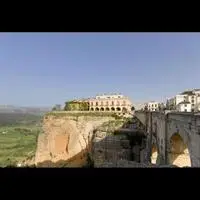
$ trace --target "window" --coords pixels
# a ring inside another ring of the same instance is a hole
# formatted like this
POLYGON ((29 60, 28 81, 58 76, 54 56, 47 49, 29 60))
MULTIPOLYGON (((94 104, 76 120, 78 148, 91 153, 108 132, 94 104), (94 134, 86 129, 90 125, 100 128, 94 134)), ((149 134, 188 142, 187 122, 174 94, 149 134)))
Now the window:
POLYGON ((191 105, 194 106, 194 104, 191 105))
POLYGON ((157 104, 155 104, 155 107, 157 107, 157 104))
POLYGON ((118 100, 117 102, 117 106, 120 106, 120 104, 118 100))
POLYGON ((101 105, 103 106, 103 101, 101 101, 101 105))
POLYGON ((112 106, 114 106, 114 101, 112 101, 112 106))
POLYGON ((185 109, 185 112, 187 112, 187 109, 185 109))
POLYGON ((91 102, 91 106, 93 106, 93 102, 91 102))
POLYGON ((191 112, 194 112, 194 109, 191 109, 191 112))
POLYGON ((96 102, 96 106, 98 106, 98 102, 96 102))
POLYGON ((152 106, 153 107, 154 107, 153 103, 152 106))
POLYGON ((187 107, 187 104, 185 104, 185 107, 187 107))
POLYGON ((192 103, 194 103, 194 100, 192 100, 192 103))
POLYGON ((108 100, 106 103, 106 106, 110 105, 109 104, 108 100))
POLYGON ((192 99, 194 99, 194 96, 192 96, 192 99))

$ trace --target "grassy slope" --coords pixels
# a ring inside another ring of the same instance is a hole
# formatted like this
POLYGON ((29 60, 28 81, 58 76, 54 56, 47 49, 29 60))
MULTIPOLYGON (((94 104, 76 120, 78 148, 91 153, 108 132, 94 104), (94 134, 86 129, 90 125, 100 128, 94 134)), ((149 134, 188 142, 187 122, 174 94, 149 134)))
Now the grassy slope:
POLYGON ((35 154, 36 147, 37 143, 37 139, 38 135, 41 131, 40 120, 41 122, 41 116, 23 115, 25 116, 19 115, 6 114, 6 119, 5 117, 3 121, 1 116, 0 119, 0 167, 4 167, 10 165, 12 165, 20 161, 26 160, 27 158, 31 159, 35 154))

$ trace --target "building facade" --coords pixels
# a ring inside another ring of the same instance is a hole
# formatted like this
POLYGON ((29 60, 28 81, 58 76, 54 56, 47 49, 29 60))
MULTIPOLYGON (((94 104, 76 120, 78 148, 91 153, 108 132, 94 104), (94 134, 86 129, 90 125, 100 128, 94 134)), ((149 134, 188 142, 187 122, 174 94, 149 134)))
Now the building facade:
POLYGON ((108 95, 105 94, 101 95, 97 95, 96 97, 88 99, 87 101, 89 102, 89 110, 92 111, 107 111, 124 112, 131 112, 132 104, 131 100, 127 97, 123 95, 119 94, 114 94, 108 95))
POLYGON ((191 107, 191 111, 186 111, 189 112, 196 112, 200 111, 200 89, 195 89, 193 90, 188 90, 181 93, 172 98, 167 100, 167 108, 170 110, 176 110, 182 112, 179 110, 184 110, 182 111, 183 113, 185 109, 182 109, 182 108, 184 104, 184 103, 188 105, 188 101, 191 105, 185 110, 190 110, 189 107, 191 107), (183 105, 182 104, 183 102, 183 105), (180 104, 182 105, 179 105, 180 104))
POLYGON ((144 106, 146 106, 148 111, 158 111, 159 109, 159 102, 153 101, 146 103, 146 105, 144 106))
POLYGON ((192 111, 192 107, 190 102, 182 102, 178 104, 177 107, 177 111, 182 112, 191 112, 192 111))

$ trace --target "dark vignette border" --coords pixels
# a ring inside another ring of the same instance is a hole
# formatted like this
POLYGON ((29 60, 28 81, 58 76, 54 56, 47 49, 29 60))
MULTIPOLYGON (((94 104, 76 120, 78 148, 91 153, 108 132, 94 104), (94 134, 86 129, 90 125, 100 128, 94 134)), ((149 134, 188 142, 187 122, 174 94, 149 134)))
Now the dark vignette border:
POLYGON ((95 197, 95 198, 104 195, 104 198, 110 194, 117 197, 121 195, 125 195, 123 199, 129 194, 135 197, 139 194, 139 198, 147 196, 147 198, 154 197, 161 199, 168 196, 172 198, 172 193, 179 196, 179 200, 181 194, 187 195, 186 193, 190 194, 194 194, 195 191, 198 192, 200 169, 196 168, 127 168, 93 169, 87 168, 83 169, 61 168, 60 169, 56 168, 52 169, 48 168, 3 168, 5 169, 0 169, 1 179, 0 183, 1 189, 5 188, 20 191, 30 191, 34 195, 41 189, 47 196, 57 192, 62 193, 67 198, 65 192, 72 193, 76 196, 81 194, 81 199, 88 196, 95 197), (164 192, 159 195, 159 190, 164 192), (192 190, 192 193, 190 193, 190 186, 192 190), (93 191, 95 195, 91 195, 93 191))
POLYGON ((175 8, 172 6, 170 10, 166 7, 166 11, 157 7, 153 9, 143 4, 144 8, 135 6, 137 5, 128 6, 127 4, 126 9, 122 10, 116 10, 114 7, 110 8, 106 6, 103 9, 99 7, 98 9, 78 9, 69 8, 63 11, 64 7, 59 10, 50 11, 47 7, 42 10, 39 6, 36 11, 33 7, 34 12, 28 11, 25 13, 19 10, 13 12, 12 17, 9 17, 6 15, 2 18, 0 31, 5 32, 196 32, 200 31, 197 20, 198 20, 198 16, 194 16, 195 12, 185 15, 181 15, 178 11, 175 12, 175 8), (174 10, 173 12, 172 7, 174 10))

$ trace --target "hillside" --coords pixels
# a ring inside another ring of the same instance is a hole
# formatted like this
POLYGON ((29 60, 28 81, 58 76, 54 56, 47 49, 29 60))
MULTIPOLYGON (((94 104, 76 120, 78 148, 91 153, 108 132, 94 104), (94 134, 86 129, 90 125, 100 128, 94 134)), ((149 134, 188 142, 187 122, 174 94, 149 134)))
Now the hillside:
POLYGON ((34 160, 37 142, 37 138, 40 132, 42 131, 41 126, 42 116, 40 115, 36 115, 24 113, 0 113, 0 167, 4 167, 12 165, 16 165, 15 166, 19 163, 26 163, 28 162, 29 164, 34 163, 34 160))
POLYGON ((0 113, 19 113, 34 114, 38 115, 38 114, 40 115, 50 111, 52 109, 48 107, 22 107, 18 106, 6 105, 0 105, 0 113))
POLYGON ((42 115, 37 115, 25 113, 2 113, 4 112, 0 113, 0 126, 5 126, 22 125, 31 125, 36 124, 34 125, 40 124, 42 117, 42 115))

